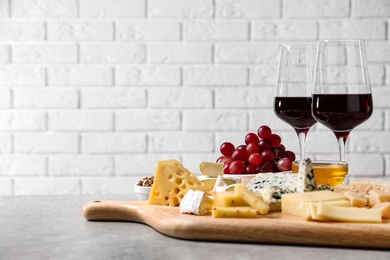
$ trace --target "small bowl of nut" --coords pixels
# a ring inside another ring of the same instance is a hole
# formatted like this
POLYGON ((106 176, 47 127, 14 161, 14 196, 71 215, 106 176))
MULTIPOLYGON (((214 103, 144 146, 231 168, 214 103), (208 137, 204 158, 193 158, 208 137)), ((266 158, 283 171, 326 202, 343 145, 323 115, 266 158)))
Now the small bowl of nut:
POLYGON ((146 177, 142 179, 136 184, 135 185, 134 189, 137 196, 138 200, 142 201, 143 200, 148 200, 150 194, 154 179, 154 176, 150 176, 152 177, 146 177))

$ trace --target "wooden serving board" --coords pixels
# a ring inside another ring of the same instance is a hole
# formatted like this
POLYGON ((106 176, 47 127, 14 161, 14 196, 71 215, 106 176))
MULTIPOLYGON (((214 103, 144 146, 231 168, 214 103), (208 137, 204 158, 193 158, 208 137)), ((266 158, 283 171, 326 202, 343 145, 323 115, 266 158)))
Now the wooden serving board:
POLYGON ((224 218, 213 218, 209 215, 201 216, 179 213, 179 207, 148 205, 146 201, 92 201, 85 203, 83 210, 84 217, 90 221, 126 221, 142 223, 146 224, 163 234, 180 239, 218 241, 261 243, 322 246, 367 248, 383 248, 390 249, 390 221, 386 220, 380 224, 329 222, 306 221, 300 218, 280 213, 271 213, 254 219, 224 218))

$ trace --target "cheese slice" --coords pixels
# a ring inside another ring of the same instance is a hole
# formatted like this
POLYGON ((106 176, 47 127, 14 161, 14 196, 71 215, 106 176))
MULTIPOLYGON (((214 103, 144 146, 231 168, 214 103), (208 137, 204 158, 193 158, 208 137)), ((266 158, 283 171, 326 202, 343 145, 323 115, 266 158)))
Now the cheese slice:
MULTIPOLYGON (((327 221, 328 219, 321 216, 317 213, 317 209, 319 204, 319 202, 304 202, 306 209, 308 209, 310 213, 310 216, 304 215, 304 216, 306 220, 310 220, 327 221)), ((347 200, 337 200, 333 201, 324 201, 320 203, 325 203, 336 206, 343 207, 351 207, 351 205, 349 201, 347 200)))
POLYGON ((205 194, 203 191, 196 190, 196 191, 189 189, 183 198, 180 203, 180 213, 185 213, 189 214, 202 215, 206 214, 212 211, 213 201, 213 199, 205 194))
POLYGON ((343 207, 332 205, 328 203, 319 202, 317 208, 317 215, 322 218, 333 221, 351 222, 366 223, 382 223, 382 214, 380 209, 357 208, 355 207, 343 207))
POLYGON ((236 207, 213 207, 212 213, 212 217, 217 218, 256 218, 257 214, 257 210, 253 208, 248 206, 238 206, 236 207))
POLYGON ((217 177, 223 175, 223 170, 224 164, 222 163, 206 162, 202 162, 199 166, 200 171, 204 176, 213 177, 217 177))
POLYGON ((220 192, 216 193, 215 198, 215 206, 222 207, 244 206, 249 206, 249 204, 238 194, 234 192, 228 191, 224 192, 220 192))
POLYGON ((382 219, 383 218, 390 218, 390 202, 379 202, 381 203, 377 203, 374 207, 373 205, 372 209, 377 209, 381 210, 382 219))
POLYGON ((245 184, 241 183, 239 183, 235 185, 235 189, 234 190, 237 194, 241 196, 243 200, 247 202, 250 206, 257 210, 258 214, 267 214, 269 210, 269 206, 261 199, 255 195, 249 190, 246 188, 245 184))
POLYGON ((305 202, 317 202, 322 201, 343 200, 347 200, 347 198, 344 194, 330 191, 326 190, 320 191, 314 191, 310 192, 298 193, 283 194, 282 196, 281 205, 282 209, 282 213, 284 213, 301 217, 302 215, 302 209, 300 208, 305 206, 299 206, 300 203, 305 202))
POLYGON ((150 204, 156 205, 179 206, 182 199, 185 195, 189 189, 198 190, 202 191, 208 194, 210 193, 210 190, 193 174, 175 159, 165 160, 158 161, 153 185, 151 191, 148 202, 150 204))

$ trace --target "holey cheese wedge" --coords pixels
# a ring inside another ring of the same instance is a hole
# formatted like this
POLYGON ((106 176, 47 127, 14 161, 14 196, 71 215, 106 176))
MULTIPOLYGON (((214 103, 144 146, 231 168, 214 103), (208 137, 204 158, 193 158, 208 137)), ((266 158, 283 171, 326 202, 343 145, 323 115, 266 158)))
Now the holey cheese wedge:
POLYGON ((175 206, 179 206, 182 199, 189 189, 198 190, 202 191, 206 193, 210 193, 210 190, 206 188, 204 184, 193 174, 182 165, 175 159, 167 160, 158 161, 157 166, 156 172, 154 178, 154 183, 152 187, 148 202, 149 204, 160 205, 175 206))

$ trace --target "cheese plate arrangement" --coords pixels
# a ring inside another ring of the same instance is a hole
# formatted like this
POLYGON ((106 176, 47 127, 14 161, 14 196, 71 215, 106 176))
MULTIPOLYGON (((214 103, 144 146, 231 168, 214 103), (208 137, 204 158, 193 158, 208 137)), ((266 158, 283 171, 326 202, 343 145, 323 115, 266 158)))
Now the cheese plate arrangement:
POLYGON ((322 246, 368 248, 390 248, 390 195, 390 183, 372 180, 362 180, 349 185, 340 185, 336 187, 317 185, 310 158, 301 161, 300 171, 296 174, 286 172, 257 174, 246 184, 239 182, 232 185, 222 184, 220 174, 215 181, 215 186, 224 187, 226 191, 213 192, 200 180, 175 159, 158 161, 151 192, 147 201, 92 201, 85 203, 83 210, 84 217, 90 221, 128 221, 146 224, 162 234, 180 239, 217 241, 322 246))
POLYGON ((83 210, 84 217, 90 221, 128 221, 146 224, 165 235, 182 239, 238 242, 345 247, 374 248, 390 248, 390 182, 385 180, 367 179, 356 180, 348 185, 340 184, 344 180, 338 174, 334 174, 334 166, 327 171, 317 169, 309 157, 299 161, 298 172, 293 173, 292 166, 295 155, 287 150, 281 142, 281 138, 262 126, 256 135, 250 132, 245 138, 246 145, 235 147, 226 142, 221 145, 220 150, 223 155, 214 162, 203 162, 198 166, 203 176, 196 176, 175 159, 157 161, 155 176, 144 177, 136 186, 136 191, 142 189, 141 201, 90 201, 85 204, 83 210), (264 128, 267 133, 268 139, 264 139, 264 128))

